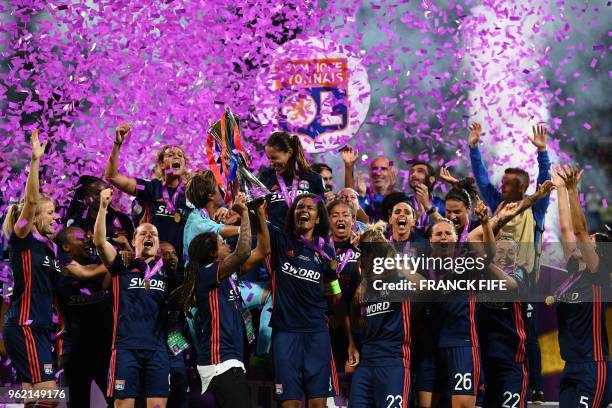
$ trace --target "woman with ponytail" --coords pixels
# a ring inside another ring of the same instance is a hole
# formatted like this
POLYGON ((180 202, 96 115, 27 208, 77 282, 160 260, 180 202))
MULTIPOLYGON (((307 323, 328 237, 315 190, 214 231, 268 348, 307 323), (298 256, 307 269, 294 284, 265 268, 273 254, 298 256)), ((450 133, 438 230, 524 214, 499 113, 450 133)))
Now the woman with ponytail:
MULTIPOLYGON (((3 231, 9 239, 10 266, 14 277, 14 289, 4 321, 3 334, 6 350, 24 390, 56 389, 51 337, 54 289, 55 283, 61 272, 57 259, 57 247, 51 240, 55 234, 57 216, 53 201, 39 194, 39 165, 47 143, 40 143, 36 129, 31 136, 31 156, 30 169, 26 183, 24 203, 10 207, 3 226, 3 231)), ((49 400, 44 401, 26 400, 25 407, 53 407, 56 403, 49 400)))
POLYGON ((197 317, 195 346, 197 351, 197 367, 202 383, 202 393, 210 388, 220 406, 225 407, 238 408, 251 406, 248 386, 246 381, 243 350, 243 340, 245 333, 250 344, 255 338, 250 315, 241 297, 236 279, 243 273, 251 269, 258 263, 263 261, 270 252, 270 241, 263 206, 257 208, 257 247, 251 251, 251 228, 245 195, 239 192, 231 208, 241 216, 238 240, 235 250, 231 252, 229 245, 224 242, 220 233, 212 232, 201 233, 191 240, 188 253, 189 261, 185 271, 185 281, 172 295, 172 299, 177 300, 187 314, 197 305, 197 317))
POLYGON ((309 193, 325 198, 325 191, 322 179, 320 175, 312 171, 305 157, 303 148, 297 135, 291 135, 286 132, 274 132, 267 141, 265 147, 265 152, 271 167, 263 167, 259 175, 259 179, 273 194, 267 198, 268 204, 267 208, 268 220, 273 224, 283 230, 286 216, 289 208, 298 195, 309 193))

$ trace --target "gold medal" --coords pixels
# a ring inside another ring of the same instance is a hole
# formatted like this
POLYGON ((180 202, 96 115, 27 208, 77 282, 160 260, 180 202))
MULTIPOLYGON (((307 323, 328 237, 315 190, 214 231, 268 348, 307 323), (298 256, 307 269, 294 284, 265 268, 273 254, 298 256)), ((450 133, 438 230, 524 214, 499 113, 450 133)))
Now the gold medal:
POLYGON ((334 259, 330 261, 330 267, 333 269, 331 270, 336 270, 337 268, 337 261, 334 259))
POLYGON ((150 286, 150 282, 151 281, 147 280, 145 282, 145 289, 148 290, 149 290, 151 285, 150 286))
POLYGON ((545 298, 545 302, 547 306, 552 306, 555 302, 555 301, 554 297, 549 295, 545 298))
POLYGON ((174 220, 176 223, 180 223, 181 221, 181 216, 177 211, 174 215, 174 220))

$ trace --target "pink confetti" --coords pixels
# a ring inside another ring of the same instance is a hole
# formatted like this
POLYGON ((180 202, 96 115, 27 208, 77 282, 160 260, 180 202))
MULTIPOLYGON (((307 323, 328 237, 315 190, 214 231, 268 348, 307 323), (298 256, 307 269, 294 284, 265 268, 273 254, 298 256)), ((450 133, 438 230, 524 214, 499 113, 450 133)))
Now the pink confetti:
POLYGON ((89 289, 85 288, 81 288, 80 290, 80 294, 81 293, 88 296, 92 294, 91 293, 89 289))
POLYGON ((603 198, 605 199, 602 199, 602 207, 604 208, 608 208, 608 203, 607 199, 603 198))
POLYGON ((585 122, 584 121, 583 127, 588 130, 590 130, 592 128, 590 124, 591 123, 585 122))

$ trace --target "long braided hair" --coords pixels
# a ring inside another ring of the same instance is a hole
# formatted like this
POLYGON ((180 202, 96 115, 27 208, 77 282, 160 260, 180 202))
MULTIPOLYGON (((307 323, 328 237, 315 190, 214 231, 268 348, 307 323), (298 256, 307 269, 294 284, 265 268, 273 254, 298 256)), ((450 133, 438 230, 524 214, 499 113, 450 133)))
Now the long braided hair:
POLYGON ((191 241, 188 251, 188 264, 185 270, 184 283, 171 293, 171 300, 175 300, 182 305, 183 311, 188 312, 196 303, 196 287, 197 273, 202 266, 209 264, 215 260, 218 246, 218 241, 217 234, 212 232, 206 232, 197 236, 191 241))

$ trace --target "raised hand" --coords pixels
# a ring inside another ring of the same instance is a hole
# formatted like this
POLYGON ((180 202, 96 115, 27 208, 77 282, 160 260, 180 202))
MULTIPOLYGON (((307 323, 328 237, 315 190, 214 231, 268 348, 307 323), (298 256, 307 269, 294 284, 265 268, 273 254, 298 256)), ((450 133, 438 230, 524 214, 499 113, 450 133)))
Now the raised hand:
POLYGON ((234 198, 232 205, 232 210, 242 215, 247 216, 248 216, 248 209, 246 205, 246 195, 243 193, 238 193, 234 198))
POLYGON ((350 239, 350 243, 353 247, 357 248, 359 245, 360 240, 361 236, 361 232, 357 231, 358 232, 352 232, 351 235, 350 239))
POLYGON ((131 124, 127 123, 118 126, 115 131, 115 144, 120 145, 122 144, 129 133, 131 129, 131 124))
POLYGON ((427 187, 423 184, 418 184, 416 187, 416 198, 417 202, 421 205, 423 209, 427 210, 427 209, 431 208, 431 204, 429 196, 429 191, 427 187))
POLYGON ((510 219, 517 215, 521 207, 519 203, 520 202, 510 202, 512 203, 507 203, 497 214, 498 218, 503 219, 507 218, 510 219))
POLYGON ((469 137, 468 141, 470 147, 476 147, 479 143, 481 139, 482 132, 482 128, 481 125, 477 122, 473 122, 469 127, 469 137))
POLYGON ((341 151, 341 154, 343 162, 348 166, 353 166, 358 159, 358 150, 349 146, 345 146, 341 151))
POLYGON ((440 179, 449 184, 454 185, 458 182, 458 178, 457 180, 454 176, 453 177, 447 168, 443 166, 440 170, 440 179))
POLYGON ((30 140, 31 144, 31 156, 32 160, 39 160, 44 153, 48 141, 46 141, 41 144, 39 140, 38 130, 34 129, 31 136, 30 140))
POLYGON ((563 165, 563 171, 559 172, 559 177, 562 178, 568 190, 572 189, 576 189, 583 176, 584 170, 581 170, 579 165, 577 163, 573 168, 571 164, 563 165))
POLYGON ((481 224, 485 224, 489 220, 489 216, 488 209, 482 200, 478 197, 477 196, 476 202, 476 206, 474 210, 474 212, 478 220, 481 224))
POLYGON ((328 203, 334 200, 335 198, 335 193, 334 195, 333 191, 326 191, 325 193, 325 197, 328 203))
POLYGON ((550 180, 546 180, 545 182, 539 185, 537 190, 535 194, 533 195, 536 195, 538 199, 547 195, 556 188, 555 184, 550 180))
POLYGON ((230 212, 228 208, 223 207, 221 207, 217 209, 213 215, 212 219, 216 222, 219 223, 225 223, 228 217, 230 212))
POLYGON ((367 186, 366 175, 360 170, 357 175, 356 184, 356 190, 359 196, 365 196, 366 190, 367 190, 367 186))
POLYGON ((552 180, 552 182, 556 188, 560 188, 565 187, 565 183, 563 179, 560 175, 560 173, 564 171, 560 165, 557 165, 552 167, 552 168, 549 172, 551 176, 552 180))
POLYGON ((537 147, 538 151, 545 151, 547 147, 547 141, 548 129, 543 125, 537 125, 532 127, 533 136, 531 137, 528 136, 532 144, 537 147))
POLYGON ((106 188, 100 192, 100 208, 107 209, 110 204, 112 200, 112 189, 108 188, 106 188))

